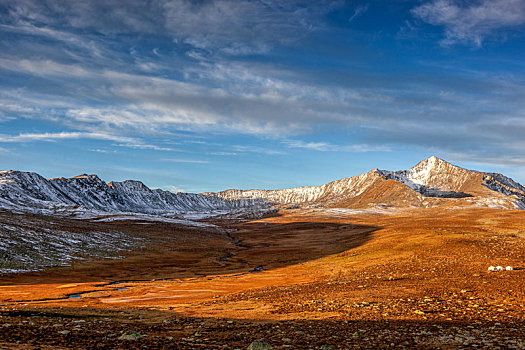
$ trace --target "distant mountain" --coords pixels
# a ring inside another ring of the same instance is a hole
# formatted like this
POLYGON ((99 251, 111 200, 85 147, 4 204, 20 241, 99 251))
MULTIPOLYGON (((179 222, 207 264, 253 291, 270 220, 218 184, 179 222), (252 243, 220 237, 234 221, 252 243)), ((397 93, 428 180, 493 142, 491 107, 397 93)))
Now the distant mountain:
POLYGON ((0 208, 26 211, 51 213, 66 212, 74 209, 103 211, 104 212, 124 212, 162 215, 186 212, 198 212, 218 210, 228 210, 247 207, 263 206, 260 199, 229 200, 216 196, 186 193, 173 193, 158 189, 150 189, 139 181, 111 182, 107 184, 96 175, 89 175, 85 174, 70 178, 62 178, 46 179, 36 173, 16 171, 0 171, 0 208))
POLYGON ((386 207, 428 207, 441 206, 445 207, 462 206, 475 206, 496 208, 525 209, 525 187, 505 176, 497 173, 489 173, 467 170, 433 156, 422 161, 409 170, 391 171, 375 169, 365 174, 334 181, 324 185, 312 187, 303 187, 280 190, 228 190, 208 195, 215 195, 229 200, 250 199, 264 199, 268 202, 294 206, 336 207, 355 208, 386 207))
POLYGON ((392 171, 375 169, 364 174, 335 181, 320 186, 295 188, 280 190, 229 190, 216 193, 193 194, 189 193, 173 193, 157 189, 150 189, 141 182, 132 180, 106 183, 97 176, 84 174, 71 178, 46 179, 35 173, 15 171, 0 171, 0 208, 23 211, 64 212, 76 209, 109 212, 123 212, 165 215, 188 212, 262 208, 276 205, 281 206, 365 208, 450 207, 472 206, 515 209, 525 209, 525 187, 501 174, 467 170, 435 157, 429 157, 408 170, 392 171))

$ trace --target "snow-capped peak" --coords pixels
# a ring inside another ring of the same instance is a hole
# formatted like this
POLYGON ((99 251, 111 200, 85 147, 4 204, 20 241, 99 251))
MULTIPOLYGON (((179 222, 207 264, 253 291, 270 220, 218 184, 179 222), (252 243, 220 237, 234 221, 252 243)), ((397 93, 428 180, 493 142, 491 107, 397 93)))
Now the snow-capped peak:
POLYGON ((83 207, 81 208, 112 212, 129 212, 149 214, 179 213, 193 211, 226 210, 240 208, 259 208, 273 205, 340 206, 353 208, 371 205, 414 206, 423 206, 430 201, 437 202, 426 197, 455 198, 466 198, 462 203, 478 205, 495 202, 499 207, 512 208, 525 208, 525 188, 511 179, 499 174, 471 171, 451 164, 435 156, 431 156, 407 170, 393 171, 375 169, 365 174, 334 181, 321 186, 292 188, 281 190, 230 190, 217 193, 192 194, 188 193, 173 193, 148 187, 140 181, 129 180, 107 184, 96 175, 83 174, 70 178, 56 178, 47 180, 36 173, 13 171, 0 171, 0 207, 18 209, 83 207))

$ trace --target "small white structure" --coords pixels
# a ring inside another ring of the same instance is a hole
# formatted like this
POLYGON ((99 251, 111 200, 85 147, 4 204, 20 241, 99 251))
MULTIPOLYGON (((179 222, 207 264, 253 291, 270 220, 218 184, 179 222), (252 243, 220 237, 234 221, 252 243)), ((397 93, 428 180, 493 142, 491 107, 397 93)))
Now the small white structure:
POLYGON ((489 272, 493 272, 497 270, 496 269, 494 266, 490 266, 488 269, 489 272))
POLYGON ((511 271, 515 269, 511 266, 507 266, 505 269, 508 271, 511 271))
POLYGON ((496 271, 504 271, 505 270, 502 266, 498 266, 494 269, 496 269, 496 271))

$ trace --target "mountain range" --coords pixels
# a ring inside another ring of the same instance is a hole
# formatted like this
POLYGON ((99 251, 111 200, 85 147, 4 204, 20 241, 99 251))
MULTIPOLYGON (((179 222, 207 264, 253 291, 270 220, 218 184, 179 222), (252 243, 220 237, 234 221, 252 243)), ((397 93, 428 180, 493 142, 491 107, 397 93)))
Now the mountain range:
POLYGON ((446 207, 469 206, 516 209, 525 209, 525 187, 510 178, 498 173, 481 172, 464 169, 439 158, 433 156, 420 162, 409 170, 393 171, 374 169, 364 174, 334 181, 320 186, 310 187, 303 187, 280 190, 230 190, 208 194, 231 200, 264 198, 267 202, 282 204, 295 205, 305 205, 319 207, 363 208, 378 207, 432 207, 439 206, 446 207))
POLYGON ((67 213, 76 210, 137 213, 159 215, 171 215, 188 212, 207 212, 219 210, 266 208, 274 206, 289 207, 316 207, 369 209, 376 208, 460 207, 470 206, 515 209, 525 209, 525 187, 502 174, 467 170, 433 156, 420 162, 409 170, 393 171, 374 169, 364 174, 334 181, 320 186, 295 188, 279 190, 241 190, 233 189, 215 193, 174 193, 158 189, 151 189, 139 181, 130 180, 106 183, 96 175, 81 175, 70 178, 47 179, 35 173, 16 171, 0 171, 0 208, 11 210, 50 213, 67 213))

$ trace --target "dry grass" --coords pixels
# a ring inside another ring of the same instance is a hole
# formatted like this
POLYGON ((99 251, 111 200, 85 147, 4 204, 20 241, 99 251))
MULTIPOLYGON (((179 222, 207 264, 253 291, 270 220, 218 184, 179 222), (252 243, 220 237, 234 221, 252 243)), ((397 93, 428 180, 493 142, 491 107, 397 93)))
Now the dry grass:
MULTIPOLYGON (((342 336, 346 326, 354 333, 366 324, 377 332, 368 336, 368 341, 379 346, 417 346, 453 348, 470 344, 501 346, 503 341, 516 340, 510 347, 525 345, 522 333, 512 332, 525 322, 525 269, 491 274, 486 271, 489 265, 525 267, 525 212, 487 209, 452 210, 444 209, 420 209, 389 214, 325 215, 320 211, 285 210, 278 216, 247 223, 221 222, 225 232, 184 231, 169 225, 148 225, 148 232, 139 232, 134 224, 114 223, 114 227, 130 235, 150 236, 152 244, 141 250, 129 253, 125 259, 118 261, 95 261, 80 263, 71 268, 58 268, 43 272, 3 278, 4 287, 0 287, 0 302, 5 310, 66 307, 72 313, 89 311, 95 315, 119 312, 140 313, 143 320, 130 323, 138 329, 146 323, 163 325, 162 320, 179 319, 177 325, 207 324, 207 344, 213 349, 216 340, 235 346, 247 346, 246 340, 232 336, 242 328, 255 333, 270 330, 266 336, 274 345, 303 344, 289 325, 311 326, 308 332, 315 335, 314 345, 331 344, 335 349, 369 344, 363 336, 342 336), (339 341, 316 331, 323 327, 330 327, 339 341), (281 324, 289 333, 277 337, 274 324, 281 324), (81 299, 61 299, 67 294, 86 292, 81 299), (449 338, 451 328, 456 327, 461 339, 449 338), (139 281, 110 285, 106 283, 123 279, 139 281), (235 326, 225 322, 225 318, 244 320, 235 326), (263 265, 265 271, 249 273, 255 266, 263 265), (499 332, 495 323, 504 324, 508 332, 499 332), (475 334, 471 330, 485 328, 487 335, 475 334), (353 322, 335 325, 334 320, 353 322), (435 336, 416 334, 433 331, 435 336), (389 335, 404 330, 397 338, 389 335), (261 321, 267 326, 257 328, 261 321)), ((161 327, 155 330, 143 328, 145 332, 157 334, 161 345, 172 332, 161 327)), ((174 332, 177 346, 191 348, 192 342, 184 335, 174 332)), ((91 332, 88 338, 95 339, 97 335, 91 332)))

